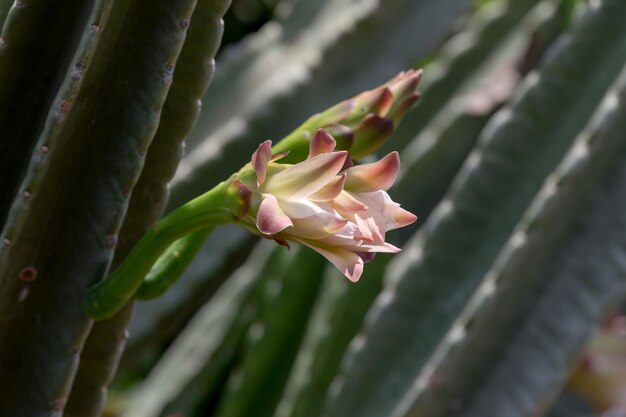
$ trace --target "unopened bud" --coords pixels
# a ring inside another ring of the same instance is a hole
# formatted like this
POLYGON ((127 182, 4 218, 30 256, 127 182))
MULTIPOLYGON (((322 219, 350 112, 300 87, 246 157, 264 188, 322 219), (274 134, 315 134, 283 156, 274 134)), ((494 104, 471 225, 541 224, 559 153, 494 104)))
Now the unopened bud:
POLYGON ((351 115, 357 103, 353 99, 349 99, 339 103, 326 110, 311 117, 305 124, 306 125, 313 124, 319 128, 342 122, 351 115))
POLYGON ((393 132, 394 128, 394 124, 391 119, 382 117, 377 115, 371 114, 365 118, 361 124, 354 130, 354 143, 350 150, 350 154, 356 161, 375 152, 380 148, 393 132))
POLYGON ((370 114, 376 114, 384 117, 393 103, 393 95, 389 88, 385 87, 379 88, 369 91, 360 94, 353 99, 356 104, 352 112, 342 123, 348 125, 352 125, 361 121, 365 117, 370 114))
POLYGON ((335 139, 337 144, 336 147, 337 150, 346 150, 350 149, 353 145, 354 141, 354 134, 353 130, 349 127, 342 124, 334 124, 326 128, 326 131, 335 139))
POLYGON ((386 85, 391 91, 396 101, 398 100, 402 101, 407 96, 414 93, 421 79, 423 71, 421 70, 410 70, 399 74, 387 83, 386 85))
POLYGON ((388 117, 393 120, 394 126, 397 126, 406 114, 420 98, 420 93, 413 93, 401 101, 396 103, 389 112, 388 117))

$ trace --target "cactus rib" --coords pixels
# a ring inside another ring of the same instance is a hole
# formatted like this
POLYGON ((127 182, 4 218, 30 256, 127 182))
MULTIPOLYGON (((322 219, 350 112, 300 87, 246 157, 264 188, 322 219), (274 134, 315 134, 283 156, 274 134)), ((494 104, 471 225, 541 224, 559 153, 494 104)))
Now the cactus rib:
MULTIPOLYGON (((230 4, 230 0, 213 1, 201 0, 196 3, 190 22, 180 21, 184 25, 189 24, 187 36, 177 61, 171 86, 162 110, 158 128, 146 156, 146 160, 139 178, 133 190, 129 206, 120 233, 120 241, 116 248, 112 265, 115 269, 127 255, 138 240, 162 215, 169 195, 167 185, 173 176, 183 152, 183 141, 196 120, 200 107, 200 99, 206 89, 214 71, 214 56, 221 40, 223 29, 222 17, 230 4)), ((101 323, 95 323, 85 345, 74 388, 66 410, 66 415, 82 417, 97 416, 106 397, 106 388, 113 376, 126 343, 127 328, 132 307, 128 306, 111 320, 101 323)))
POLYGON ((396 149, 403 149, 412 141, 416 134, 422 131, 434 118, 439 110, 450 100, 475 72, 467 70, 481 65, 506 38, 518 28, 519 23, 539 0, 510 0, 490 3, 480 8, 470 19, 465 30, 457 34, 445 44, 437 54, 437 58, 432 64, 427 66, 422 99, 410 113, 405 122, 399 128, 393 142, 385 146, 384 150, 389 150, 392 145, 396 149))
MULTIPOLYGON (((468 417, 502 415, 513 417, 524 417, 538 415, 553 401, 576 363, 576 359, 588 340, 597 328, 597 324, 606 313, 620 305, 626 296, 625 272, 626 234, 626 172, 623 163, 612 167, 593 197, 589 208, 585 212, 584 219, 576 230, 574 238, 564 246, 554 259, 547 272, 554 275, 535 307, 519 330, 510 341, 503 356, 493 365, 494 369, 487 382, 481 386, 471 405, 462 415, 468 417), (516 375, 515 381, 510 380, 509 375, 516 375), (524 402, 518 401, 521 397, 526 398, 524 402)), ((621 136, 620 141, 624 140, 624 115, 620 121, 621 136)))
MULTIPOLYGON (((124 415, 130 417, 159 417, 168 406, 172 412, 180 411, 174 402, 183 393, 191 389, 194 379, 201 373, 205 379, 211 374, 222 372, 220 364, 230 362, 235 354, 233 346, 224 350, 222 346, 223 340, 230 333, 238 334, 247 331, 253 316, 247 309, 257 310, 252 304, 252 291, 261 283, 268 268, 278 263, 276 248, 269 242, 263 242, 254 249, 249 260, 234 273, 231 279, 218 290, 216 297, 200 309, 153 369, 139 391, 132 396, 124 415), (224 360, 216 360, 221 356, 225 356, 224 360)), ((208 391, 211 386, 204 386, 208 391)))
POLYGON ((17 194, 29 158, 45 122, 46 112, 41 110, 50 107, 67 70, 90 14, 94 0, 72 0, 59 3, 29 0, 21 0, 17 2, 1 0, 0 5, 0 26, 3 30, 0 34, 0 128, 2 135, 0 142, 0 221, 0 228, 4 223, 12 202, 17 194), (14 4, 7 16, 5 13, 8 3, 14 4))
POLYGON ((138 178, 144 155, 154 135, 171 79, 169 68, 175 63, 187 32, 180 22, 188 17, 196 1, 186 0, 152 2, 147 9, 143 0, 97 2, 71 68, 82 70, 68 74, 48 118, 24 184, 31 193, 26 201, 17 199, 3 233, 4 242, 13 242, 0 248, 0 311, 5 320, 0 325, 0 385, 5 400, 0 404, 0 415, 57 416, 65 406, 83 344, 92 322, 78 306, 86 288, 103 278, 110 263, 117 236, 127 205, 127 196, 138 178), (26 267, 38 271, 39 278, 29 281, 16 279, 26 267), (46 317, 46 326, 41 326, 40 317, 46 317), (125 111, 120 112, 120 103, 125 103, 125 111))
POLYGON ((586 122, 606 89, 614 80, 626 59, 626 38, 619 23, 626 13, 626 6, 617 1, 607 1, 576 26, 556 48, 538 72, 527 77, 525 89, 511 107, 501 110, 483 132, 480 146, 467 160, 452 188, 452 192, 429 219, 426 225, 394 261, 387 275, 387 288, 379 297, 369 317, 365 332, 367 343, 353 347, 341 376, 342 385, 334 394, 327 413, 334 417, 352 415, 384 417, 391 414, 441 337, 446 331, 473 291, 544 178, 552 170, 572 141, 573 137, 586 122), (406 323, 402 330, 391 324, 406 323), (579 62, 593 63, 583 69, 579 62))
POLYGON ((426 415, 436 417, 456 415, 459 408, 464 409, 466 403, 480 387, 480 382, 492 370, 493 358, 500 356, 518 328, 522 327, 528 311, 538 293, 556 276, 548 267, 568 237, 573 226, 578 221, 595 187, 606 182, 607 174, 611 167, 621 163, 626 154, 626 103, 622 102, 616 105, 626 92, 626 70, 616 84, 609 92, 588 126, 581 134, 557 169, 547 180, 472 298, 465 310, 451 329, 407 395, 394 412, 394 417, 404 417, 426 415), (434 379, 438 380, 437 384, 428 383, 434 379))
POLYGON ((300 247, 291 249, 288 265, 273 276, 259 289, 260 309, 259 320, 250 327, 247 346, 242 349, 241 367, 232 374, 216 411, 216 417, 243 417, 253 415, 260 417, 271 417, 279 400, 309 320, 309 315, 321 283, 319 276, 326 266, 325 260, 309 248, 300 247), (271 374, 272 384, 268 387, 266 380, 271 374))

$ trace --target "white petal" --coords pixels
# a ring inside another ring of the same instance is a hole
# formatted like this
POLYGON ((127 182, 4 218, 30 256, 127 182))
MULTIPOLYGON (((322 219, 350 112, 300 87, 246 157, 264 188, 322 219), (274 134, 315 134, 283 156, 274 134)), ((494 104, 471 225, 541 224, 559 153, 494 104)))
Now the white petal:
POLYGON ((296 239, 299 242, 311 248, 321 254, 338 268, 350 281, 355 282, 359 280, 362 274, 364 266, 364 262, 362 258, 354 252, 338 247, 322 247, 311 241, 296 239))
POLYGON ((286 199, 295 199, 309 196, 322 188, 331 181, 335 179, 338 173, 341 169, 347 156, 347 152, 341 151, 322 154, 289 167, 278 173, 269 177, 264 185, 264 191, 286 199))

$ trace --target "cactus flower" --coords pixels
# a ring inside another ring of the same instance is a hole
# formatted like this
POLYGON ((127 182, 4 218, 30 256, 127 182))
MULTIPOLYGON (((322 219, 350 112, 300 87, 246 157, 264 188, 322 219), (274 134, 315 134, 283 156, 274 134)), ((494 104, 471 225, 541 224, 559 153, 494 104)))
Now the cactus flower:
POLYGON ((271 141, 264 141, 254 153, 250 164, 239 172, 239 182, 249 201, 249 210, 241 222, 251 230, 284 245, 289 241, 294 241, 308 246, 324 256, 352 281, 357 281, 361 276, 365 262, 370 261, 377 252, 395 253, 401 250, 385 241, 385 232, 413 223, 417 218, 391 200, 386 191, 395 181, 399 168, 399 156, 395 151, 375 163, 352 166, 347 151, 334 151, 336 143, 331 135, 320 129, 312 139, 308 158, 304 161, 293 165, 278 163, 283 154, 272 155, 271 141))

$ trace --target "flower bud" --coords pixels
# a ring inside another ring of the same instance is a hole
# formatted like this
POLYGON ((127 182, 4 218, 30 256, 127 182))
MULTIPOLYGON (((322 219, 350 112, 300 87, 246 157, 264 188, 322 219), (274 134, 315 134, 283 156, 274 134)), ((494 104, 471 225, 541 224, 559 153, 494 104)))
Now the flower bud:
POLYGON ((419 98, 419 94, 415 91, 421 78, 422 70, 411 70, 401 73, 384 84, 372 90, 363 92, 352 98, 341 102, 322 112, 311 117, 291 134, 274 146, 275 151, 292 151, 286 160, 293 163, 302 161, 306 154, 306 149, 314 133, 319 129, 325 129, 332 133, 337 140, 337 148, 347 150, 353 159, 361 159, 377 151, 391 135, 402 119, 419 98))

